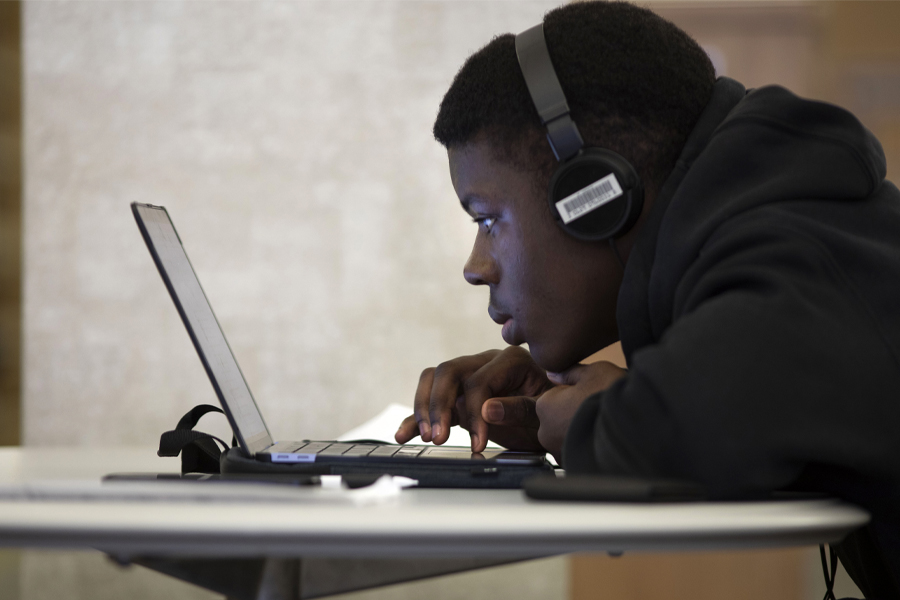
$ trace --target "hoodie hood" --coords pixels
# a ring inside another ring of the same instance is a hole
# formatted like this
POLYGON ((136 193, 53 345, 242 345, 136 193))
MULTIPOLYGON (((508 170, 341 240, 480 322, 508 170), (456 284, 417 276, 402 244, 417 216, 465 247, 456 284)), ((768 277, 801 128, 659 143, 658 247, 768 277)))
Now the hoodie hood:
POLYGON ((648 306, 648 300, 671 301, 671 292, 699 254, 705 243, 721 224, 742 212, 769 204, 801 200, 852 201, 868 198, 881 184, 886 175, 886 162, 880 142, 851 113, 835 105, 803 99, 780 86, 769 86, 749 91, 736 81, 722 77, 716 82, 710 101, 691 134, 672 173, 662 187, 629 260, 619 298, 618 323, 626 358, 643 345, 656 342, 671 322, 672 306, 648 306))

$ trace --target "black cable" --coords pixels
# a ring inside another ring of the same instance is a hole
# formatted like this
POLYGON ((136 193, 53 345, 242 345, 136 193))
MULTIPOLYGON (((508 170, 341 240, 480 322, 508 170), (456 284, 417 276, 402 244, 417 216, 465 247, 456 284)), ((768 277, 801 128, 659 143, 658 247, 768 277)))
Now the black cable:
POLYGON ((825 544, 820 544, 819 547, 826 587, 826 591, 823 600, 836 600, 833 588, 837 570, 838 560, 835 550, 829 545, 829 553, 831 564, 829 569, 828 560, 826 559, 825 544))

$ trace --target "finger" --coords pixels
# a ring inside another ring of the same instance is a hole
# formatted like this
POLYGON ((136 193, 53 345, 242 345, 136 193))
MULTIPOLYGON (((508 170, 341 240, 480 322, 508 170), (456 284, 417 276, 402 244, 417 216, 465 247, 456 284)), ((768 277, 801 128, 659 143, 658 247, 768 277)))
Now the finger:
POLYGON ((415 395, 414 406, 414 416, 417 432, 421 437, 424 442, 431 441, 431 430, 429 412, 429 404, 433 383, 435 368, 428 368, 423 371, 420 377, 415 395))
POLYGON ((578 383, 588 368, 588 365, 577 364, 564 371, 560 372, 547 372, 547 376, 550 381, 558 385, 574 385, 578 383))
POLYGON ((537 373, 546 381, 542 370, 537 371, 531 368, 532 362, 529 354, 522 355, 523 351, 517 347, 502 352, 472 375, 464 384, 465 405, 465 412, 473 452, 481 452, 485 449, 489 436, 489 427, 482 414, 483 406, 489 399, 503 396, 520 390, 525 382, 537 373))
POLYGON ((456 403, 456 409, 455 414, 458 420, 458 424, 464 429, 467 430, 469 429, 469 422, 466 411, 466 406, 465 397, 466 396, 462 395, 457 398, 456 403))
POLYGON ((565 385, 565 380, 564 376, 562 372, 549 372, 548 370, 547 375, 548 379, 553 383, 557 385, 565 385))
POLYGON ((540 425, 536 410, 536 401, 533 397, 515 397, 493 398, 486 401, 482 407, 482 418, 491 425, 499 425, 531 429, 537 429, 540 425))
POLYGON ((479 378, 473 377, 466 382, 465 389, 465 408, 463 412, 467 421, 467 426, 470 436, 472 452, 481 452, 485 449, 488 439, 488 425, 482 417, 482 405, 496 393, 488 386, 480 383, 479 378))
POLYGON ((502 393, 498 390, 497 396, 514 395, 535 397, 552 386, 547 377, 546 372, 535 363, 529 352, 520 347, 510 346, 493 360, 495 375, 503 375, 495 378, 493 383, 502 389, 502 393))
POLYGON ((571 420, 587 396, 580 387, 570 386, 560 386, 546 392, 536 400, 535 409, 541 424, 538 433, 538 440, 541 446, 545 448, 559 460, 560 455, 571 420))
POLYGON ((467 421, 473 452, 482 452, 486 446, 489 435, 489 428, 482 415, 482 406, 489 398, 504 397, 510 394, 518 396, 534 396, 546 390, 550 385, 543 370, 533 360, 529 352, 517 347, 510 347, 500 352, 493 354, 490 361, 482 365, 464 381, 463 390, 465 397, 465 410, 459 410, 460 418, 467 421))
POLYGON ((460 370, 459 365, 451 365, 444 363, 436 368, 433 375, 433 382, 429 399, 428 416, 430 423, 431 434, 430 441, 436 444, 442 444, 446 442, 449 436, 452 419, 452 414, 456 406, 456 400, 460 394, 460 390, 464 377, 469 373, 460 370))
POLYGON ((404 419, 394 436, 396 441, 401 444, 405 444, 419 434, 418 425, 415 414, 413 414, 404 419))

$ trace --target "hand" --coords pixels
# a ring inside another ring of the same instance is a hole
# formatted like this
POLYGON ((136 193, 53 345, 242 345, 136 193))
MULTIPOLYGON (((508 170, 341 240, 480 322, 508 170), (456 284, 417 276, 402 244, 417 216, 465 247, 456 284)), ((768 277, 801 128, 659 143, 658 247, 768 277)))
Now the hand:
POLYGON ((509 396, 538 396, 553 386, 543 369, 538 366, 527 351, 519 347, 511 346, 501 351, 493 350, 474 355, 454 359, 422 372, 415 397, 414 414, 404 420, 394 437, 398 443, 405 443, 419 434, 423 441, 442 445, 449 436, 451 426, 458 424, 470 432, 472 452, 482 452, 489 439, 509 449, 543 451, 537 439, 537 419, 520 419, 529 426, 488 425, 482 415, 482 405, 490 398, 509 396))
POLYGON ((571 420, 580 406, 589 396, 606 389, 617 380, 625 375, 626 371, 609 362, 603 361, 585 365, 577 365, 561 373, 547 373, 549 380, 557 385, 549 389, 537 398, 521 397, 491 398, 482 407, 483 419, 493 427, 502 427, 532 429, 537 427, 537 442, 560 462, 563 443, 571 420))

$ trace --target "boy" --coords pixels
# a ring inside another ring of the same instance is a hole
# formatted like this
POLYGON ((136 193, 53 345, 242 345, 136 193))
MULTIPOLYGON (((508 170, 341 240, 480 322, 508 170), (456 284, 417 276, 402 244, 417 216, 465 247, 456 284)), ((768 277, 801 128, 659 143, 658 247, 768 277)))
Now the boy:
POLYGON ((747 91, 737 81, 716 77, 707 55, 686 34, 651 12, 625 3, 590 2, 567 5, 547 14, 542 27, 548 53, 583 144, 572 158, 560 157, 556 115, 546 119, 519 62, 526 46, 511 35, 499 36, 467 60, 444 98, 433 131, 448 151, 451 179, 462 204, 479 228, 464 274, 469 283, 490 287, 490 311, 510 348, 451 360, 423 372, 415 398, 415 413, 401 424, 396 439, 444 443, 454 423, 470 430, 473 451, 481 451, 489 438, 512 449, 550 451, 568 471, 692 479, 706 485, 714 497, 754 497, 777 489, 817 490, 841 497, 872 511, 873 524, 843 541, 838 554, 867 598, 900 598, 900 529, 893 507, 900 496, 900 346, 900 192, 888 180, 881 144, 850 114, 837 107, 800 99, 779 86, 747 91), (555 195, 555 172, 594 148, 613 153, 631 166, 639 182, 627 190, 635 215, 611 235, 588 239, 566 220, 555 195), (627 372, 609 363, 578 364, 592 353, 620 339, 629 367, 627 372))

